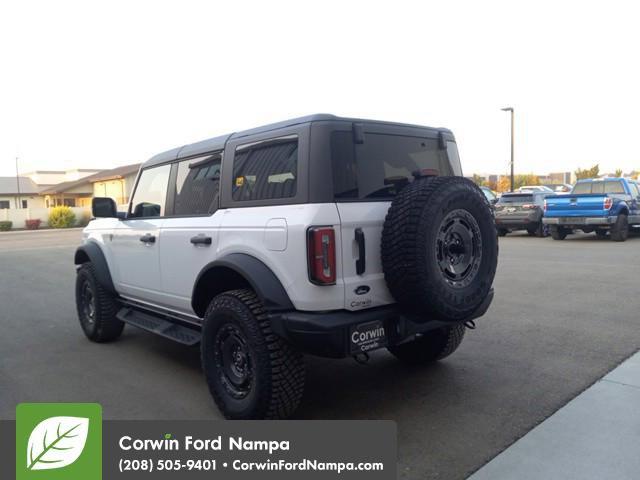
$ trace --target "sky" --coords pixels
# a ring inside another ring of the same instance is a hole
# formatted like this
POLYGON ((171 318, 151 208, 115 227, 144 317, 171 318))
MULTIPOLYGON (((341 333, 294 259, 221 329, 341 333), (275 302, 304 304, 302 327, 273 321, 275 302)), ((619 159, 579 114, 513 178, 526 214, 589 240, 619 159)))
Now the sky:
POLYGON ((140 162, 161 151, 214 136, 306 114, 321 113, 448 127, 456 134, 465 173, 507 173, 509 160, 509 116, 501 107, 515 108, 515 173, 569 171, 599 163, 602 171, 640 169, 640 151, 637 140, 640 106, 640 35, 637 2, 501 1, 289 1, 64 1, 3 0, 0 4, 0 176, 15 175, 15 157, 22 173, 37 169, 106 168, 140 162))

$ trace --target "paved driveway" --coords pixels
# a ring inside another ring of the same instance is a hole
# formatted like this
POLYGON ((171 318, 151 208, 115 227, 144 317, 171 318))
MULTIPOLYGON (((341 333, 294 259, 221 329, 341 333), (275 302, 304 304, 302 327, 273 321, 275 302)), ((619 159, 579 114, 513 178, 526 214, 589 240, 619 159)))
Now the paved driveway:
MULTIPOLYGON (((405 369, 385 352, 377 352, 366 366, 347 360, 308 359, 308 387, 297 417, 312 419, 395 419, 399 428, 399 468, 402 478, 463 479, 640 348, 640 315, 638 259, 640 248, 640 237, 633 237, 623 244, 581 235, 560 242, 515 235, 500 239, 500 264, 495 284, 496 298, 489 312, 468 335, 458 352, 447 360, 427 368, 405 369)), ((103 405, 106 419, 183 419, 220 418, 210 398, 200 369, 197 349, 182 346, 129 327, 119 342, 97 346, 85 340, 76 319, 73 295, 74 282, 73 253, 81 235, 77 231, 67 231, 0 234, 0 418, 13 419, 16 403, 24 401, 97 401, 103 405)))

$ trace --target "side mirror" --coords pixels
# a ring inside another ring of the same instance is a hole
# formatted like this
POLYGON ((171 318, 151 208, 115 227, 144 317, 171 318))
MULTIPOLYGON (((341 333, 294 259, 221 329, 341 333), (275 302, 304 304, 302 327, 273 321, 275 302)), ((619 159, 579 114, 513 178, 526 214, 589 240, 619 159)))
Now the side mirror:
POLYGON ((112 198, 106 197, 96 197, 92 199, 92 214, 94 218, 118 218, 117 207, 115 202, 112 198))
POLYGON ((493 205, 496 205, 498 202, 498 198, 491 198, 493 199, 489 202, 493 205))

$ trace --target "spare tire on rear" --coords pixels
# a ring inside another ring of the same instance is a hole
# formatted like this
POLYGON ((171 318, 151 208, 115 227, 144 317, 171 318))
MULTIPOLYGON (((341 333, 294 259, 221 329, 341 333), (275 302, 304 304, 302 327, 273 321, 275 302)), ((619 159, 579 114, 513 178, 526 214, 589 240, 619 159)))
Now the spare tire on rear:
POLYGON ((480 189, 471 181, 461 177, 430 177, 418 179, 401 190, 393 201, 385 219, 382 235, 381 256, 386 283, 392 295, 403 309, 425 320, 432 319, 459 321, 469 317, 482 303, 490 292, 497 266, 498 248, 496 229, 490 207, 480 189))

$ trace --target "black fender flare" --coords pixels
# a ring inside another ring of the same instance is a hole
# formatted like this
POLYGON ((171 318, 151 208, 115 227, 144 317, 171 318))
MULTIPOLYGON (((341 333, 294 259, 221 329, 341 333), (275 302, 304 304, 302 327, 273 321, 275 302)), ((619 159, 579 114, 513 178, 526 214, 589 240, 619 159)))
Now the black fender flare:
MULTIPOLYGON (((270 268, 260 260, 250 255, 241 253, 232 253, 207 264, 199 273, 194 284, 192 295, 192 307, 197 313, 197 296, 203 292, 198 291, 201 278, 218 270, 221 272, 231 270, 242 277, 251 287, 262 302, 265 309, 269 312, 275 312, 290 311, 295 309, 285 289, 280 281, 270 268)), ((216 293, 220 293, 225 290, 224 285, 219 288, 215 288, 216 293)))
POLYGON ((75 265, 80 265, 88 261, 92 263, 99 281, 101 285, 111 293, 117 294, 115 289, 107 262, 103 252, 99 245, 94 242, 89 242, 77 248, 74 257, 74 261, 75 265))

